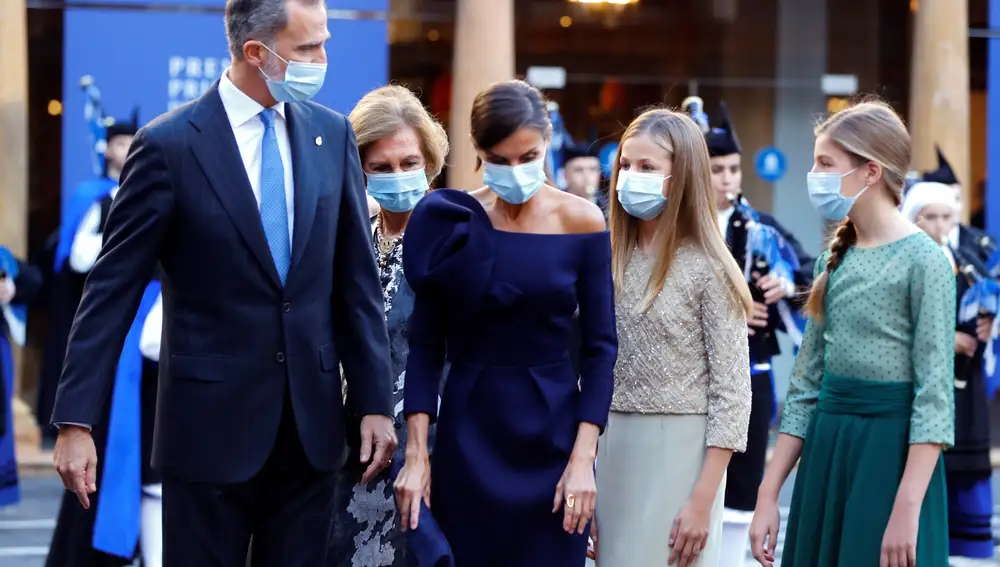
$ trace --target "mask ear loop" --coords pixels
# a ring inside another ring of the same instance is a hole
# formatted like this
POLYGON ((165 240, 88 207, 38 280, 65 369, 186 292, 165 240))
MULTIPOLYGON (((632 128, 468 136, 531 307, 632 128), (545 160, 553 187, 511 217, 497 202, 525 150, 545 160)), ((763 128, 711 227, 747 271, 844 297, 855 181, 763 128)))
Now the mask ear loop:
MULTIPOLYGON (((285 63, 287 69, 289 62, 282 57, 261 41, 261 46, 265 49, 271 54, 276 57, 280 60, 285 63)), ((259 67, 258 69, 261 74, 267 79, 275 83, 279 82, 272 78, 264 71, 263 67, 259 67)))

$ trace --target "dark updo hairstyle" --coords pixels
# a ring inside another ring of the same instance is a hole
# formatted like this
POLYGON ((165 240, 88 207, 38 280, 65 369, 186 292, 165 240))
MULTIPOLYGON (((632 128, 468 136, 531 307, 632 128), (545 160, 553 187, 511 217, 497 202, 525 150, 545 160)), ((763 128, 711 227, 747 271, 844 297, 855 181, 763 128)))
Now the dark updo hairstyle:
MULTIPOLYGON (((510 80, 494 84, 477 95, 473 103, 471 114, 471 134, 477 148, 488 151, 523 127, 536 129, 547 139, 551 134, 552 128, 544 98, 538 90, 527 83, 519 80, 510 80)), ((477 171, 483 162, 477 157, 477 171)))

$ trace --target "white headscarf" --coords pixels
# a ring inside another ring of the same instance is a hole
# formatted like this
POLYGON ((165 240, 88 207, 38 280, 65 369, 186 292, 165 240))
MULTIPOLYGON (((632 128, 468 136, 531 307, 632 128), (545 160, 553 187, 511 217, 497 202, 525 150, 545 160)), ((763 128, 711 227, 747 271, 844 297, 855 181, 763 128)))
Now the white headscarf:
POLYGON ((957 212, 958 205, 954 190, 950 186, 934 182, 918 182, 905 195, 901 211, 911 222, 915 222, 917 218, 926 206, 936 204, 947 205, 957 212))

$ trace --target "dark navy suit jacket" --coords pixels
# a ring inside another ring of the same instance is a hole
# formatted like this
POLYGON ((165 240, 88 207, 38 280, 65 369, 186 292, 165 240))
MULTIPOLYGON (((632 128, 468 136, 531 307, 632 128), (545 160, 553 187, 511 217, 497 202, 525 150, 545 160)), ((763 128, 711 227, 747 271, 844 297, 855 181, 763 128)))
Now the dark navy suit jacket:
POLYGON ((109 396, 121 347, 143 292, 159 262, 163 270, 164 327, 154 444, 153 465, 165 473, 191 482, 232 483, 248 480, 263 467, 276 440, 287 387, 305 454, 315 469, 334 470, 346 459, 345 415, 391 414, 391 380, 382 295, 373 252, 363 178, 353 131, 345 117, 313 102, 286 105, 295 186, 292 258, 285 286, 281 284, 262 227, 259 211, 216 84, 203 97, 157 118, 136 134, 122 173, 120 189, 107 220, 104 247, 89 277, 72 330, 51 422, 95 424, 109 396), (346 409, 343 404, 339 368, 342 364, 349 389, 346 409))

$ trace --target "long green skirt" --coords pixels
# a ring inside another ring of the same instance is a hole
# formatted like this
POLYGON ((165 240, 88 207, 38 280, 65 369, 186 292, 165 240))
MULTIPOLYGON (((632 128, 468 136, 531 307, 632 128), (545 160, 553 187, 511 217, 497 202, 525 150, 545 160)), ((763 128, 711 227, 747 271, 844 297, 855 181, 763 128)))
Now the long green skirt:
MULTIPOLYGON (((913 388, 912 383, 890 383, 826 376, 823 380, 817 407, 809 426, 794 488, 781 567, 878 567, 883 537, 907 460, 913 388)), ((947 500, 943 460, 939 459, 922 504, 917 543, 917 566, 922 567, 948 567, 947 500)))

